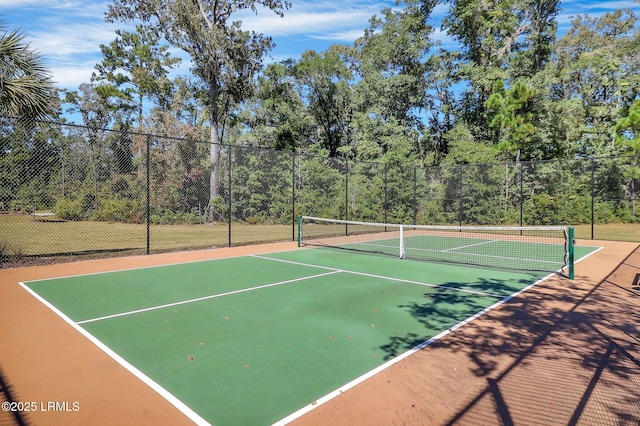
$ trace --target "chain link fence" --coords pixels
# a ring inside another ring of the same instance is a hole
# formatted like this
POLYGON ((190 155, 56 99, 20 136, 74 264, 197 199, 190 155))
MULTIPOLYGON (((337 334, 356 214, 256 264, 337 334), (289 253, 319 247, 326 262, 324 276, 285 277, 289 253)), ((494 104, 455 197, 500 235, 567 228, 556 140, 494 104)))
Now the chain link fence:
POLYGON ((217 167, 211 167, 212 145, 205 141, 46 122, 25 123, 6 117, 0 120, 0 261, 6 262, 36 259, 40 262, 122 254, 141 254, 295 240, 297 214, 363 221, 433 224, 514 225, 591 224, 591 238, 596 238, 595 225, 600 223, 637 221, 636 204, 638 181, 629 177, 639 158, 582 158, 536 162, 448 166, 423 168, 318 156, 244 146, 217 145, 217 167))

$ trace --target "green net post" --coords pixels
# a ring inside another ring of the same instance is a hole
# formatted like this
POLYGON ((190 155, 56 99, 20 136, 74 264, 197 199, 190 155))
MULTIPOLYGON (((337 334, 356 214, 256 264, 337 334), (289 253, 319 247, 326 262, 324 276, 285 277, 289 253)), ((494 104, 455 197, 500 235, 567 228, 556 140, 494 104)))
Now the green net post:
POLYGON ((299 215, 297 219, 297 223, 298 227, 297 230, 297 242, 298 247, 301 247, 302 225, 302 215, 299 215))
POLYGON ((575 242, 574 235, 574 227, 569 227, 568 230, 568 271, 569 279, 574 280, 574 246, 575 242))

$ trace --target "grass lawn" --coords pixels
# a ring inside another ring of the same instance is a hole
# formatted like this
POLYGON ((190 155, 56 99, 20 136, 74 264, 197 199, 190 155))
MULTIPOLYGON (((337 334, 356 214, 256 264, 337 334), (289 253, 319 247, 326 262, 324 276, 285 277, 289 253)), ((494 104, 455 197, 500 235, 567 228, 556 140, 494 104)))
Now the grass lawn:
MULTIPOLYGON (((0 251, 11 257, 34 256, 66 255, 74 253, 85 254, 109 252, 145 253, 147 244, 146 233, 146 224, 132 224, 86 221, 61 221, 51 217, 33 219, 31 215, 0 215, 0 251)), ((153 252, 202 248, 227 247, 229 239, 228 224, 204 225, 152 225, 150 229, 150 245, 153 252)), ((232 245, 239 245, 275 241, 290 241, 292 237, 292 225, 266 225, 232 224, 232 245)))
MULTIPOLYGON (((640 242, 640 223, 619 223, 617 224, 598 224, 594 225, 593 238, 599 240, 619 241, 636 242, 640 242)), ((591 239, 592 235, 592 228, 590 224, 586 225, 578 225, 574 226, 575 230, 575 237, 579 239, 591 239)))
MULTIPOLYGON (((35 218, 31 215, 1 214, 0 219, 0 257, 20 258, 38 256, 66 256, 74 254, 126 253, 131 254, 145 253, 147 245, 146 224, 132 224, 86 221, 75 222, 58 220, 53 216, 35 218)), ((210 225, 151 225, 150 246, 152 252, 172 251, 204 248, 227 247, 229 240, 229 230, 227 223, 210 225)), ((292 225, 271 225, 235 223, 232 226, 232 245, 240 245, 279 241, 291 241, 293 237, 292 225)), ((603 224, 595 226, 594 239, 640 242, 640 224, 603 224)), ((591 225, 577 225, 576 230, 576 238, 586 240, 591 239, 591 225)))

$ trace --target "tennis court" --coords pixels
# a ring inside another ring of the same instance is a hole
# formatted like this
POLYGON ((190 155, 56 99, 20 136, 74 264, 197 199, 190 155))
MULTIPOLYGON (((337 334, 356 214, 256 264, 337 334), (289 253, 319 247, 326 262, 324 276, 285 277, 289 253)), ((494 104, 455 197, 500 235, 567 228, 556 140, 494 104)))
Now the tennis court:
MULTIPOLYGON (((22 286, 196 423, 224 425, 286 423, 412 353, 539 282, 551 273, 545 271, 476 267, 443 261, 427 262, 363 252, 360 240, 353 251, 330 249, 324 240, 320 247, 156 266, 25 282, 22 286)), ((446 248, 434 250, 441 253, 469 252, 477 256, 478 247, 492 245, 461 238, 456 244, 447 239, 446 248)), ((575 246, 575 261, 596 251, 595 247, 575 246)), ((512 238, 493 238, 493 243, 506 240, 510 257, 517 252, 512 238)), ((529 256, 540 248, 538 241, 521 250, 529 256)), ((508 256, 491 254, 490 259, 508 256)), ((384 240, 395 241, 396 235, 384 240)))

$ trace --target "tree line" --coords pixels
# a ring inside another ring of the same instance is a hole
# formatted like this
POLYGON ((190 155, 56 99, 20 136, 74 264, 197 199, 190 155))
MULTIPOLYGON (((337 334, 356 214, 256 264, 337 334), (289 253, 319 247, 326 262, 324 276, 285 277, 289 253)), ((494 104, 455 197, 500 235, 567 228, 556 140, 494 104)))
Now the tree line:
MULTIPOLYGON (((87 128, 150 133, 163 137, 211 141, 190 170, 206 171, 211 221, 219 204, 221 151, 224 144, 258 147, 401 166, 420 167, 619 156, 626 180, 621 192, 635 196, 640 167, 634 159, 640 152, 640 26, 633 10, 625 9, 595 17, 575 16, 566 35, 557 36, 558 20, 563 5, 558 0, 500 0, 489 3, 478 0, 451 0, 440 28, 456 41, 455 48, 439 46, 430 18, 441 1, 407 0, 372 17, 362 36, 350 45, 331 45, 325 52, 305 51, 300 58, 265 64, 265 55, 274 47, 271 36, 244 30, 233 14, 248 9, 283 16, 291 5, 281 0, 232 0, 216 1, 168 0, 112 0, 104 17, 110 22, 135 23, 135 31, 118 30, 112 43, 100 46, 103 56, 90 80, 73 91, 56 91, 40 58, 31 52, 21 33, 0 27, 3 83, 0 99, 0 114, 64 122, 65 113, 75 113, 87 128), (185 52, 191 60, 191 74, 174 77, 172 71, 181 61, 171 53, 173 48, 185 52)), ((0 150, 4 169, 25 159, 17 154, 40 149, 45 163, 57 154, 55 137, 40 136, 29 139, 3 138, 0 150), (15 146, 32 140, 30 147, 15 146)), ((142 148, 131 142, 117 148, 128 154, 121 168, 135 168, 142 148)), ((83 179, 97 191, 98 171, 105 166, 95 154, 83 179)), ((95 146, 96 135, 87 134, 89 150, 95 146)))

